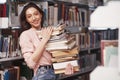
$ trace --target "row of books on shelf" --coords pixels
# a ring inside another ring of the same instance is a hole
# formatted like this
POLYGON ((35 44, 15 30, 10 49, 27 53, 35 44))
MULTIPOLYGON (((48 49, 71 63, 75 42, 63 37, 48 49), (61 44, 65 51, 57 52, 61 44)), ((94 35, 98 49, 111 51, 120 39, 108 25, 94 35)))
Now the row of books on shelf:
POLYGON ((58 1, 63 1, 67 2, 76 3, 88 5, 91 7, 96 7, 102 4, 102 1, 96 0, 74 0, 76 1, 70 0, 60 0, 58 1))
POLYGON ((80 33, 79 36, 78 41, 79 43, 77 44, 79 44, 81 49, 87 48, 91 48, 100 47, 100 44, 101 40, 117 40, 118 38, 118 29, 108 29, 104 30, 90 30, 86 33, 80 33))
POLYGON ((9 5, 7 4, 0 4, 0 17, 8 17, 9 13, 9 5))
POLYGON ((12 35, 5 36, 1 35, 0 38, 0 58, 6 58, 10 57, 21 56, 21 53, 18 41, 18 38, 16 41, 16 38, 13 38, 12 35))
POLYGON ((12 67, 1 69, 0 70, 0 80, 20 80, 20 67, 18 66, 12 66, 12 67))
POLYGON ((97 65, 97 61, 98 63, 97 59, 97 55, 96 54, 98 53, 88 53, 90 54, 87 53, 83 55, 80 55, 79 64, 80 68, 80 72, 83 72, 88 71, 94 69, 97 65))
MULTIPOLYGON (((55 26, 60 23, 65 23, 69 26, 88 26, 89 22, 89 11, 86 9, 75 6, 70 6, 63 3, 58 3, 48 4, 50 3, 46 1, 42 2, 43 1, 39 2, 36 1, 35 3, 44 11, 45 15, 44 20, 45 20, 44 22, 44 26, 55 25, 55 26)), ((15 10, 13 10, 17 12, 13 12, 18 14, 18 15, 17 17, 14 13, 14 16, 13 13, 10 13, 11 16, 9 18, 13 20, 15 19, 15 22, 12 22, 11 20, 11 24, 13 25, 17 25, 17 27, 19 23, 18 19, 16 19, 20 17, 19 16, 22 10, 24 5, 26 4, 24 2, 23 4, 19 4, 16 6, 17 10, 17 11, 15 10), (17 20, 18 22, 16 22, 17 20)))

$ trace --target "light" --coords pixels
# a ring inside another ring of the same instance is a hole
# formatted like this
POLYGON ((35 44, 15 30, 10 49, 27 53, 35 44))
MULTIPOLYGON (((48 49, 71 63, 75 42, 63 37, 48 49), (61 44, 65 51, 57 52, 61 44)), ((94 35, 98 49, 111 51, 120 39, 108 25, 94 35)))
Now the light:
POLYGON ((0 0, 0 4, 2 4, 6 3, 6 0, 0 0))
POLYGON ((90 19, 90 28, 96 29, 94 28, 99 29, 103 29, 109 28, 113 29, 111 28, 116 28, 120 27, 120 18, 119 13, 120 15, 120 9, 119 11, 120 7, 120 1, 109 1, 109 3, 108 4, 104 6, 100 6, 91 14, 90 19))

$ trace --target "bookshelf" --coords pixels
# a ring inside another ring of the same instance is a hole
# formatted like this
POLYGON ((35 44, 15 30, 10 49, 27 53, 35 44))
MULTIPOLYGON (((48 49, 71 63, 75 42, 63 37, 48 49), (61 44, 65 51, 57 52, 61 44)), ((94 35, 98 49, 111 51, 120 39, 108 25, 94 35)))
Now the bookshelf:
POLYGON ((67 80, 74 79, 75 79, 75 76, 77 80, 78 76, 82 76, 83 75, 88 74, 92 71, 94 71, 92 70, 96 67, 92 68, 83 72, 79 72, 72 74, 74 75, 66 76, 62 77, 57 80, 64 80, 69 79, 67 80))
MULTIPOLYGON (((78 3, 68 0, 37 0, 35 1, 41 8, 42 6, 43 10, 47 10, 46 15, 44 26, 48 26, 51 25, 56 26, 57 24, 64 23, 67 25, 66 30, 67 33, 70 34, 74 34, 76 37, 77 44, 79 47, 79 57, 82 57, 82 63, 84 63, 84 61, 88 55, 88 54, 96 52, 96 55, 99 52, 100 48, 100 46, 94 47, 90 47, 89 45, 91 44, 87 44, 87 48, 85 45, 86 45, 86 41, 84 41, 85 37, 86 39, 87 40, 90 36, 90 32, 88 28, 89 26, 90 18, 89 20, 90 15, 95 9, 97 6, 101 5, 102 0, 101 1, 99 4, 93 3, 92 5, 85 2, 83 2, 87 0, 83 0, 83 1, 78 3), (55 19, 58 21, 54 21, 50 20, 54 18, 54 16, 50 17, 48 17, 48 16, 50 12, 48 12, 48 8, 58 8, 58 12, 54 12, 53 10, 54 13, 58 13, 57 17, 55 17, 55 19), (81 45, 80 42, 82 43, 80 40, 80 36, 82 35, 83 35, 84 44, 81 45), (55 7, 55 5, 56 3, 58 7, 55 7), (84 46, 81 49, 80 46, 84 46), (68 14, 73 14, 72 16, 68 14), (87 35, 87 39, 86 37, 86 34, 88 34, 87 35), (58 16, 59 15, 61 16, 58 16)), ((24 4, 29 1, 33 1, 34 0, 16 0, 18 1, 8 2, 10 3, 10 7, 12 7, 12 9, 10 9, 9 15, 9 22, 11 27, 13 28, 13 26, 18 26, 19 28, 18 16, 24 4), (12 21, 12 19, 16 21, 17 22, 12 21), (17 9, 15 8, 18 7, 17 9)), ((72 78, 75 79, 80 79, 89 80, 78 76, 82 76, 87 75, 85 76, 89 77, 89 73, 96 67, 96 64, 88 69, 83 69, 89 64, 82 64, 83 70, 81 71, 79 71, 72 75, 68 76, 63 76, 60 78, 58 79, 62 80, 66 79, 68 80, 72 78)), ((23 61, 23 59, 21 56, 19 57, 6 58, 0 59, 0 62, 13 61, 18 61, 22 59, 23 61)), ((1 29, 1 30, 3 34, 6 34, 10 31, 7 29, 1 29)), ((17 29, 19 32, 20 29, 17 29)), ((90 31, 93 32, 94 34, 94 31, 90 31)), ((14 30, 13 31, 17 30, 16 29, 14 30)), ((96 58, 95 56, 94 59, 96 58)), ((97 63, 96 61, 95 63, 97 63)), ((97 56, 98 58, 98 55, 97 56)), ((81 67, 81 64, 80 65, 81 67)))
POLYGON ((0 62, 12 61, 15 60, 13 61, 17 60, 20 60, 24 58, 22 57, 14 57, 12 58, 4 58, 0 59, 0 62))
POLYGON ((16 65, 20 63, 18 61, 21 60, 23 60, 23 58, 21 54, 19 45, 18 44, 19 29, 18 28, 14 28, 8 27, 10 28, 0 28, 0 73, 1 71, 0 75, 4 77, 5 78, 3 79, 4 78, 0 78, 0 80, 3 80, 6 78, 7 80, 7 78, 14 80, 15 78, 15 80, 19 80, 20 78, 20 73, 21 69, 20 71, 20 66, 16 65), (14 64, 14 60, 15 61, 19 63, 15 64, 14 64), (11 78, 9 77, 5 77, 6 76, 8 75, 12 77, 11 78), (4 73, 7 75, 3 76, 3 74, 4 73), (14 79, 13 79, 13 75, 15 76, 14 79))
MULTIPOLYGON (((101 30, 106 30, 107 28, 114 29, 117 28, 119 30, 119 26, 120 26, 119 21, 120 21, 120 17, 118 17, 118 15, 120 13, 120 11, 116 10, 120 8, 120 1, 117 1, 117 0, 113 1, 113 0, 111 1, 111 0, 104 0, 105 1, 105 6, 101 6, 96 9, 95 12, 91 15, 91 28, 93 28, 93 29, 97 29, 97 30, 99 29, 99 30, 101 29, 101 30), (98 14, 104 11, 104 14, 101 15, 98 14), (110 13, 110 15, 108 15, 107 13, 110 13), (115 14, 115 13, 118 13, 118 14, 115 14), (113 16, 111 16, 112 14, 113 16), (95 23, 94 21, 96 21, 95 23), (100 21, 102 21, 101 23, 100 21), (107 2, 109 2, 107 3, 107 2), (115 5, 113 6, 113 5, 115 5), (102 17, 100 18, 100 17, 102 17), (97 26, 97 28, 96 27, 97 26), (115 9, 116 8, 116 9, 115 9)), ((90 80, 99 80, 99 79, 102 79, 102 80, 110 80, 110 79, 116 79, 116 80, 119 80, 120 79, 119 70, 120 69, 119 66, 120 65, 119 59, 120 59, 119 56, 120 53, 119 53, 119 38, 120 38, 119 36, 120 36, 120 32, 115 33, 118 38, 116 39, 118 41, 118 44, 117 45, 118 45, 118 47, 115 47, 113 46, 113 49, 111 49, 112 50, 111 53, 118 54, 115 56, 113 54, 110 56, 110 59, 112 59, 111 61, 112 61, 112 63, 109 63, 113 65, 108 65, 107 67, 106 64, 105 65, 103 65, 96 67, 96 69, 90 74, 90 80), (117 50, 113 50, 118 48, 118 51, 117 50), (113 55, 114 57, 117 57, 113 59, 113 55), (115 52, 112 52, 112 51, 115 51, 115 52), (112 73, 112 74, 111 74, 112 73), (103 76, 104 75, 104 76, 103 76)), ((108 42, 105 42, 105 41, 101 41, 101 43, 103 42, 103 44, 101 44, 101 47, 102 47, 102 45, 104 45, 103 47, 105 47, 104 52, 100 54, 103 54, 103 53, 106 54, 106 55, 104 55, 104 57, 109 57, 109 55, 107 55, 107 53, 109 53, 109 51, 106 50, 111 47, 110 46, 107 46, 106 48, 104 43, 111 43, 111 44, 116 41, 114 41, 110 39, 110 40, 107 41, 107 40, 106 41, 108 42), (105 52, 106 51, 106 53, 105 52), (112 42, 113 41, 113 42, 112 42), (112 43, 111 43, 112 42, 112 43)), ((106 61, 103 59, 103 61, 106 61)), ((110 62, 110 61, 107 61, 110 62)), ((102 58, 101 59, 102 59, 102 58)))

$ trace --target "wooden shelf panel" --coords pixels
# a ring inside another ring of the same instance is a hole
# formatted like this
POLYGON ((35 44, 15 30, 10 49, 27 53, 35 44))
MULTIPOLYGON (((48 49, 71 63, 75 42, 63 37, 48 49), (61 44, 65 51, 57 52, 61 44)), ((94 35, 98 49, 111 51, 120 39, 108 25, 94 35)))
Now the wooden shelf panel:
POLYGON ((15 60, 23 59, 23 57, 21 56, 19 57, 17 57, 5 58, 0 59, 0 62, 10 61, 15 60))
POLYGON ((68 78, 72 78, 71 77, 83 75, 89 73, 95 69, 95 67, 89 69, 88 70, 82 71, 77 72, 72 75, 62 77, 57 80, 64 80, 68 78))

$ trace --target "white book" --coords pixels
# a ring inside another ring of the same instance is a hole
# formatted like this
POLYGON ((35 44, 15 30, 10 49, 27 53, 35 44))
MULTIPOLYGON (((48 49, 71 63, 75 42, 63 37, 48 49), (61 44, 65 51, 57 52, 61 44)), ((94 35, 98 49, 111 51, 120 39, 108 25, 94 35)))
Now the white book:
POLYGON ((2 70, 0 70, 0 80, 4 80, 4 71, 2 70))
POLYGON ((44 26, 48 26, 48 2, 46 1, 44 2, 40 2, 39 4, 41 8, 45 14, 44 21, 44 26))
POLYGON ((65 69, 68 64, 70 64, 74 67, 80 66, 78 65, 78 61, 77 60, 73 60, 71 61, 61 62, 57 63, 53 63, 54 70, 55 69, 65 69))
POLYGON ((54 7, 54 19, 53 17, 54 21, 54 25, 57 25, 58 23, 58 4, 55 4, 54 7))
POLYGON ((54 46, 46 46, 46 50, 60 50, 71 49, 75 46, 76 42, 77 41, 75 41, 71 42, 72 43, 65 45, 66 44, 61 45, 63 44, 59 45, 57 44, 54 46))
POLYGON ((54 23, 54 12, 53 14, 54 10, 54 6, 53 5, 49 5, 48 8, 48 13, 49 11, 48 16, 48 23, 49 25, 53 25, 54 23))
POLYGON ((64 44, 69 42, 74 39, 76 38, 73 36, 70 37, 64 36, 58 39, 50 40, 49 40, 47 44, 48 45, 53 45, 60 44, 64 44))
POLYGON ((52 40, 58 40, 66 36, 68 34, 64 33, 60 33, 62 34, 56 35, 51 37, 49 41, 52 40))

